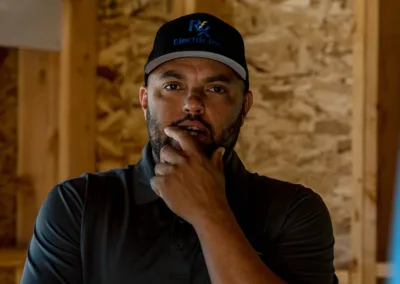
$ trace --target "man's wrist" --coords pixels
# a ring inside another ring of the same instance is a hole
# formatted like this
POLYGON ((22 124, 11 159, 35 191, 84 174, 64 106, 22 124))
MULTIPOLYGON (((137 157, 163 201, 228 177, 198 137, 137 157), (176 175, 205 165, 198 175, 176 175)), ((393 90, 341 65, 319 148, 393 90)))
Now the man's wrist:
POLYGON ((225 207, 207 211, 207 213, 203 214, 192 223, 193 226, 198 233, 205 231, 207 231, 211 228, 217 227, 219 228, 225 226, 229 227, 236 221, 235 217, 232 211, 228 205, 225 207))

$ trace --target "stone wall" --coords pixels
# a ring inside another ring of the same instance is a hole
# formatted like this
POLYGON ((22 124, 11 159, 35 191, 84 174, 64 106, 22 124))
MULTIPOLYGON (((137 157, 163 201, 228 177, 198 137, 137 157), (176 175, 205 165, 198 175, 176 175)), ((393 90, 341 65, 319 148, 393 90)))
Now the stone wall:
MULTIPOLYGON (((232 0, 234 24, 244 36, 250 72, 251 88, 255 95, 254 105, 244 126, 237 148, 238 153, 249 170, 273 177, 307 185, 322 195, 331 212, 336 236, 336 266, 341 269, 347 266, 349 259, 349 240, 351 184, 351 107, 352 71, 352 41, 353 19, 351 4, 345 0, 232 0)), ((170 18, 167 12, 168 0, 126 1, 103 0, 100 5, 99 16, 101 23, 97 107, 98 111, 97 170, 103 170, 135 163, 141 157, 141 150, 148 138, 142 111, 138 99, 138 91, 143 79, 143 67, 158 27, 170 18)))
MULTIPOLYGON (((15 187, 16 175, 17 153, 17 51, 13 49, 0 48, 0 249, 6 247, 11 247, 15 246, 15 233, 16 229, 15 214, 15 187)), ((13 269, 0 269, 0 283, 5 284, 14 283, 14 273, 13 269)))

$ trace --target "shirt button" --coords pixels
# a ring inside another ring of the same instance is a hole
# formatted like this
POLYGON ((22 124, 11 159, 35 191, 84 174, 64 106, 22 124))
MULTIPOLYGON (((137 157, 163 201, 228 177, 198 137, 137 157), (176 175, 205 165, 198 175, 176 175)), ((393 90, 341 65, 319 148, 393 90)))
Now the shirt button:
POLYGON ((181 219, 179 221, 180 224, 186 224, 187 222, 185 220, 181 219))
POLYGON ((176 242, 175 247, 176 249, 181 250, 183 249, 184 245, 182 240, 178 240, 180 241, 176 242))

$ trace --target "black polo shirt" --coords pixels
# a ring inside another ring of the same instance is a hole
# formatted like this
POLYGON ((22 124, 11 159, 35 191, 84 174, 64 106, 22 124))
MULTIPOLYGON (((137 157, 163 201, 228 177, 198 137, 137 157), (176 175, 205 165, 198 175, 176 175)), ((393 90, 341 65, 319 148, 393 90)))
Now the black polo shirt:
MULTIPOLYGON (((175 215, 153 191, 150 186, 150 179, 154 174, 154 165, 149 142, 144 149, 142 159, 135 165, 96 174, 88 174, 61 182, 52 189, 42 206, 35 224, 33 236, 29 245, 26 263, 21 283, 28 284, 84 283, 89 284, 133 283, 138 284, 206 284, 211 283, 200 244, 194 229, 191 225, 175 215)), ((264 177, 247 171, 234 152, 225 164, 226 190, 229 203, 241 228, 263 262, 278 275, 289 283, 302 284, 328 284, 337 283, 333 263, 334 238, 329 213, 321 197, 309 189, 301 186, 264 177)))

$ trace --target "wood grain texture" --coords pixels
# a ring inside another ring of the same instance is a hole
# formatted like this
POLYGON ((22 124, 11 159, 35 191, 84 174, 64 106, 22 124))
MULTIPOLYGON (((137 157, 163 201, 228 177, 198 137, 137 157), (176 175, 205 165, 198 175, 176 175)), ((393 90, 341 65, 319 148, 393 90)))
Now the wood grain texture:
POLYGON ((96 51, 97 29, 97 1, 93 0, 63 0, 63 17, 61 62, 60 71, 61 75, 60 80, 61 89, 60 96, 60 142, 59 179, 61 180, 80 175, 86 172, 93 172, 95 169, 95 130, 96 106, 95 97, 97 56, 96 51))
POLYGON ((369 284, 376 283, 376 241, 377 183, 378 161, 377 157, 378 139, 377 127, 378 119, 378 55, 379 17, 378 10, 379 4, 378 0, 367 1, 363 0, 357 0, 355 4, 356 18, 356 25, 354 49, 355 62, 354 67, 355 82, 354 86, 353 123, 353 155, 354 203, 352 221, 352 247, 351 284, 369 284))
POLYGON ((26 250, 24 249, 3 249, 1 250, 0 251, 0 267, 5 268, 13 268, 18 267, 23 265, 25 260, 26 254, 26 250))
POLYGON ((379 38, 380 50, 379 55, 380 59, 379 64, 379 145, 378 208, 378 260, 384 262, 389 260, 388 253, 390 249, 391 222, 394 196, 396 167, 397 161, 398 141, 400 133, 400 82, 399 78, 400 74, 400 31, 398 27, 400 26, 400 18, 398 13, 400 10, 400 2, 395 0, 388 0, 386 1, 381 1, 380 10, 380 34, 379 38))
POLYGON ((187 14, 200 12, 207 13, 214 15, 225 21, 230 24, 234 23, 233 22, 234 9, 231 1, 221 0, 205 0, 201 1, 197 0, 172 0, 172 13, 174 18, 176 18, 187 14))
POLYGON ((19 86, 18 99, 19 103, 18 118, 18 166, 17 173, 18 177, 17 228, 17 245, 26 246, 32 234, 34 220, 41 205, 48 193, 55 184, 57 179, 58 151, 57 147, 58 141, 58 102, 59 80, 58 74, 59 66, 59 53, 33 50, 19 50, 19 86))
MULTIPOLYGON (((18 114, 18 151, 17 174, 18 178, 16 182, 17 188, 17 246, 22 248, 26 247, 32 235, 35 220, 42 203, 51 189, 57 183, 58 167, 58 107, 59 85, 59 54, 54 52, 20 49, 19 53, 18 114)), ((16 281, 18 284, 22 271, 23 265, 18 265, 15 261, 21 262, 19 256, 23 257, 21 251, 4 251, 1 256, 10 256, 10 261, 17 267, 16 274, 16 281)))

